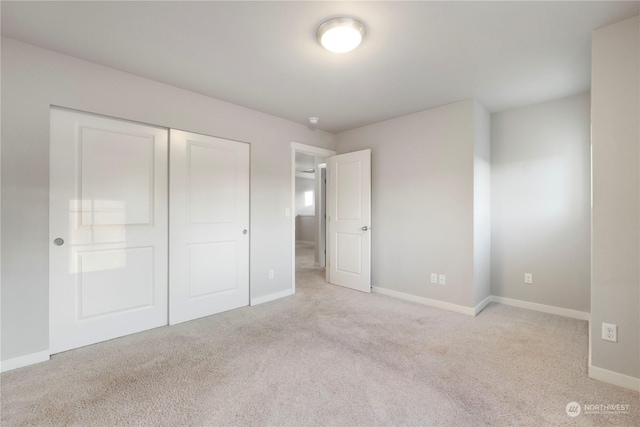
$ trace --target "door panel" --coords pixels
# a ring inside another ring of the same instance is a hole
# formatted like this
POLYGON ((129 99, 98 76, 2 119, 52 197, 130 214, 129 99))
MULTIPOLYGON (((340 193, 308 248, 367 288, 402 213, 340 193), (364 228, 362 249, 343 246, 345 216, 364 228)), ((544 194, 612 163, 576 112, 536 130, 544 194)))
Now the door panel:
POLYGON ((357 221, 361 220, 362 210, 361 201, 362 203, 361 162, 359 161, 341 162, 340 159, 336 159, 335 182, 338 184, 335 189, 337 194, 336 213, 336 218, 338 221, 343 220, 352 220, 357 221))
POLYGON ((236 290, 238 286, 237 267, 238 262, 237 255, 238 250, 237 246, 237 242, 216 242, 212 243, 188 245, 190 283, 189 298, 219 294, 219 293, 236 290))
POLYGON ((71 111, 51 109, 50 213, 50 351, 55 353, 167 324, 168 206, 167 170, 168 130, 71 111), (56 238, 64 239, 64 244, 58 246, 53 243, 56 238))
POLYGON ((84 127, 80 129, 79 148, 79 190, 82 207, 81 225, 87 226, 118 225, 152 225, 154 174, 154 143, 152 135, 136 135, 102 129, 93 129, 84 127))
POLYGON ((329 157, 327 164, 328 181, 327 194, 327 203, 329 239, 327 245, 329 249, 329 279, 330 283, 366 292, 371 292, 370 266, 371 180, 371 150, 365 150, 329 157))
POLYGON ((361 234, 356 234, 336 233, 336 243, 335 247, 336 251, 336 270, 339 272, 350 273, 358 275, 361 274, 362 258, 361 248, 362 244, 362 238, 361 234))
POLYGON ((188 181, 187 186, 188 196, 187 205, 190 225, 191 224, 235 223, 235 203, 236 189, 235 185, 236 171, 236 152, 212 146, 207 146, 191 141, 187 145, 187 165, 188 181))
POLYGON ((171 130, 170 227, 170 306, 169 322, 174 324, 248 305, 249 301, 249 234, 249 144, 187 132, 171 130))
POLYGON ((124 312, 133 309, 152 307, 154 299, 154 281, 153 272, 154 260, 153 247, 117 249, 77 252, 78 260, 78 286, 79 318, 84 319, 124 312))

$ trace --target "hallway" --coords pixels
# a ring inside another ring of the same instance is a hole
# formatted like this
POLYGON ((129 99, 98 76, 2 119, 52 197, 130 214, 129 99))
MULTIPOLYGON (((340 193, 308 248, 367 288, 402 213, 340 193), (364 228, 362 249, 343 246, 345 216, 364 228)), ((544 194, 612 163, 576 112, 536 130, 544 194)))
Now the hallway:
POLYGON ((305 287, 309 286, 322 285, 326 284, 325 277, 325 269, 315 265, 314 254, 315 247, 312 243, 300 242, 296 242, 296 255, 295 259, 296 265, 296 287, 304 286, 305 287))

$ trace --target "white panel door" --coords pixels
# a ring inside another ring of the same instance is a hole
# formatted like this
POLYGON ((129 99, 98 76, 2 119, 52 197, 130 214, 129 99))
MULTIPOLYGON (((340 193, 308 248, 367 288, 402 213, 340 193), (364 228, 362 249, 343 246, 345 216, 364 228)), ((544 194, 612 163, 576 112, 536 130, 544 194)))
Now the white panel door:
POLYGON ((171 129, 170 134, 170 299, 169 323, 174 324, 249 305, 249 181, 250 165, 248 144, 171 129))
POLYGON ((371 230, 371 149, 333 156, 328 159, 327 165, 328 175, 327 198, 328 240, 327 244, 329 257, 329 282, 338 285, 366 292, 371 292, 370 256, 371 230))
POLYGON ((168 130, 71 111, 51 109, 50 194, 50 352, 54 353, 114 338, 167 324, 168 208, 168 130))

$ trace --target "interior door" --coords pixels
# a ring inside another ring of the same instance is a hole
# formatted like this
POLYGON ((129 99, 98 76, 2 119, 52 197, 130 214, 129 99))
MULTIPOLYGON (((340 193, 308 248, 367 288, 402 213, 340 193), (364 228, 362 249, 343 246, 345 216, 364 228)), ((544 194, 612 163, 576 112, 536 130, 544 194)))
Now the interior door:
POLYGON ((71 111, 51 109, 50 192, 50 352, 55 353, 160 326, 167 324, 167 287, 168 217, 167 172, 168 130, 71 111))
POLYGON ((371 253, 371 149, 328 157, 327 166, 328 179, 327 196, 327 212, 329 268, 329 282, 338 285, 365 292, 371 292, 371 253))
POLYGON ((174 324, 249 305, 249 193, 250 151, 249 144, 171 129, 170 138, 170 192, 170 299, 169 322, 174 324))

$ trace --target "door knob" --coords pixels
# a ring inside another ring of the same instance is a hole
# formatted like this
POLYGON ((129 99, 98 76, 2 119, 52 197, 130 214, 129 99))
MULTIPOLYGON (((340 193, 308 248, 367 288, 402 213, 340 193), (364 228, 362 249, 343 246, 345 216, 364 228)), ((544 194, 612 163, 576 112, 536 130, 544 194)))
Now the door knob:
POLYGON ((245 236, 248 232, 248 230, 246 229, 245 230, 244 228, 243 233, 245 236))
POLYGON ((62 246, 64 244, 64 240, 61 238, 56 238, 56 240, 55 238, 53 242, 54 244, 54 245, 58 246, 62 246))
POLYGON ((370 228, 366 227, 368 226, 364 226, 360 229, 362 229, 362 231, 366 231, 370 228))

